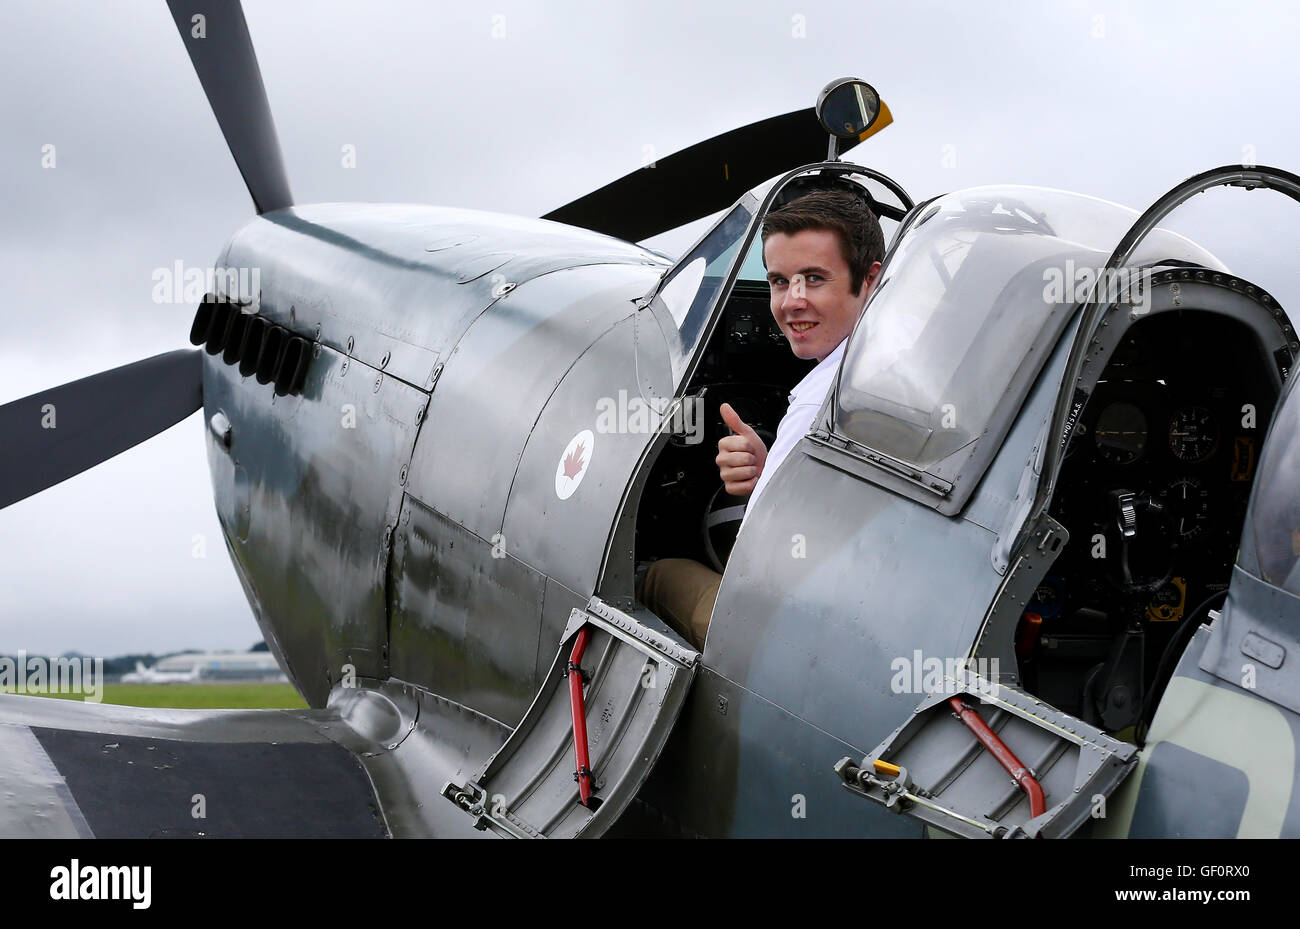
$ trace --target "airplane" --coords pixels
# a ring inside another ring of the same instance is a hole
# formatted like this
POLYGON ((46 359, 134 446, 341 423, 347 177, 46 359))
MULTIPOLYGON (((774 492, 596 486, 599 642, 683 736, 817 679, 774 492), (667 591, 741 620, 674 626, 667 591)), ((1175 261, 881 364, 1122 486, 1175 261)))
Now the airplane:
POLYGON ((189 349, 159 356, 1 406, 0 507, 73 476, 202 409, 214 499, 228 553, 270 649, 310 711, 157 710, 0 697, 8 758, 58 777, 8 786, 18 799, 0 811, 0 836, 593 837, 597 836, 988 837, 1296 835, 1296 689, 1284 669, 1297 609, 1299 404, 1288 376, 1299 347, 1293 323, 1269 293, 1159 222, 1187 198, 1218 185, 1272 189, 1300 200, 1300 177, 1272 167, 1223 166, 1183 181, 1143 213, 1080 194, 1021 185, 965 189, 917 202, 890 177, 839 157, 893 118, 872 87, 852 78, 830 82, 815 105, 695 145, 536 220, 420 205, 294 204, 240 5, 169 0, 169 8, 258 212, 217 256, 216 288, 197 307, 189 349), (792 357, 769 312, 758 231, 766 212, 812 189, 850 190, 893 227, 885 265, 814 427, 774 477, 740 533, 713 461, 724 401, 769 436, 805 366, 792 357), (693 556, 724 571, 703 652, 636 601, 637 572, 663 556, 693 556), (632 243, 722 209, 725 214, 677 261, 632 243), (208 797, 206 819, 192 818, 193 794, 208 797))
POLYGON ((140 660, 136 662, 136 670, 122 676, 121 683, 163 683, 203 681, 208 682, 251 681, 287 681, 275 657, 268 652, 187 652, 163 658, 147 669, 140 660))
POLYGON ((152 667, 146 667, 141 661, 135 661, 135 671, 124 674, 121 679, 121 683, 157 684, 193 682, 199 680, 202 668, 197 664, 193 664, 189 670, 169 670, 160 668, 161 662, 152 667))

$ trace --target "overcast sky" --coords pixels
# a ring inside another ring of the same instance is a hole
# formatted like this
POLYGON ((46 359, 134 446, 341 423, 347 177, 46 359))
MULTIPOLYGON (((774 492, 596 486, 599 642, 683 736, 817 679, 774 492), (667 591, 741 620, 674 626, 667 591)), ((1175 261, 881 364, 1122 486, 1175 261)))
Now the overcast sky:
MULTIPOLYGON (((1250 159, 1300 172, 1300 124, 1294 116, 1300 14, 1293 5, 1210 2, 708 2, 301 2, 249 0, 244 4, 297 202, 407 200, 537 216, 640 166, 645 145, 664 155, 730 128, 811 104, 828 79, 852 73, 876 85, 897 122, 855 152, 855 159, 895 177, 917 200, 957 188, 994 183, 1036 184, 1075 190, 1142 208, 1180 180, 1207 167, 1250 159), (355 145, 356 167, 341 166, 343 145, 355 145)), ((0 67, 0 268, 8 293, 0 342, 0 403, 187 344, 194 306, 154 304, 152 271, 175 263, 204 268, 254 210, 163 2, 6 1, 0 15, 7 46, 0 67), (41 167, 45 145, 54 145, 55 167, 41 167)), ((0 653, 81 651, 101 655, 185 648, 245 648, 261 638, 218 534, 199 416, 104 465, 0 512, 0 653), (195 537, 206 540, 206 557, 195 557, 195 537)), ((1273 193, 1231 190, 1196 198, 1170 223, 1217 253, 1231 267, 1296 307, 1300 207, 1273 193)))

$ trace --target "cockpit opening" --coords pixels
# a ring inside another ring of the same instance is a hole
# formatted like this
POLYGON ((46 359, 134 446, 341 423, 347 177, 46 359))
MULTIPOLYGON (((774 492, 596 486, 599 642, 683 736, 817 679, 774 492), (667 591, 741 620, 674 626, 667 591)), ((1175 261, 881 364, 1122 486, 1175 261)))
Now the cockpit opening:
MULTIPOLYGON (((855 167, 845 165, 788 179, 767 198, 763 187, 747 195, 667 274, 646 314, 654 311, 669 343, 676 377, 689 380, 677 393, 695 406, 696 430, 688 436, 674 436, 654 461, 643 490, 636 519, 635 560, 641 568, 659 558, 688 558, 722 572, 748 501, 726 493, 715 460, 720 439, 731 434, 719 410, 727 402, 770 449, 788 405, 790 391, 817 363, 797 358, 772 313, 760 228, 764 214, 819 188, 853 191, 880 218, 887 239, 895 232, 905 209, 883 204, 866 186, 851 178, 855 167), (734 282, 726 288, 734 268, 734 282)), ((897 199, 909 206, 905 194, 897 199)))
POLYGON ((1025 689, 1064 711, 1111 732, 1125 734, 1149 719, 1186 640, 1188 624, 1199 625, 1226 594, 1236 556, 1259 453, 1279 393, 1269 369, 1274 363, 1248 325, 1210 312, 1162 313, 1134 323, 1111 356, 1071 436, 1050 514, 1069 532, 1069 541, 1031 598, 1016 635, 1016 653, 1025 689))

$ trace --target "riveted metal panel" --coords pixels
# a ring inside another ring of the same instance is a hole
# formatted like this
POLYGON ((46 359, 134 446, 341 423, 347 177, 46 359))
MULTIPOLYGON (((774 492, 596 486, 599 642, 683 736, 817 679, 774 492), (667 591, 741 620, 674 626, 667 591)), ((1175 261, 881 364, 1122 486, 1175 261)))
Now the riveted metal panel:
POLYGON ((557 269, 587 264, 614 263, 652 268, 659 274, 667 264, 661 257, 618 239, 551 222, 466 210, 407 204, 336 203, 294 207, 255 218, 235 234, 221 267, 258 273, 261 316, 421 388, 430 387, 435 369, 480 313, 497 299, 506 283, 518 284, 557 269))
MULTIPOLYGON (((409 493, 487 540, 501 530, 507 497, 522 450, 548 398, 580 355, 607 329, 634 311, 632 301, 647 288, 657 272, 636 266, 603 265, 550 273, 513 290, 476 321, 445 363, 431 399, 427 427, 412 460, 409 493)), ((607 366, 633 368, 633 357, 612 357, 607 366)), ((515 552, 514 541, 507 539, 508 550, 515 552)))
POLYGON ((311 704, 320 707, 348 664, 356 674, 387 677, 387 622, 384 587, 390 531, 396 523, 401 497, 401 472, 411 455, 426 394, 371 369, 323 348, 311 365, 302 395, 285 397, 211 358, 204 368, 205 417, 221 411, 230 423, 230 448, 205 429, 218 513, 234 563, 268 643, 273 643, 291 678, 311 704))
POLYGON ((415 684, 513 727, 520 719, 536 692, 536 661, 545 579, 512 556, 408 496, 395 537, 391 584, 390 666, 393 677, 415 684))
MULTIPOLYGON (((656 834, 680 836, 824 838, 828 837, 918 838, 921 830, 915 822, 860 802, 837 784, 829 765, 853 750, 850 745, 704 667, 699 672, 677 724, 639 798, 657 822, 656 834)), ((788 673, 814 669, 792 667, 788 673)))
POLYGON ((546 580, 540 635, 538 641, 536 660, 536 679, 540 682, 550 669, 555 654, 567 627, 573 610, 585 608, 590 597, 575 593, 548 576, 546 580))
POLYGON ((994 533, 960 518, 946 517, 805 455, 806 438, 783 463, 741 532, 720 587, 704 652, 705 664, 811 724, 854 744, 875 745, 912 711, 919 695, 891 687, 897 659, 913 663, 917 652, 944 659, 965 657, 1001 579, 988 558, 994 533))
POLYGON ((647 383, 655 386, 661 397, 668 392, 671 376, 666 352, 637 354, 637 318, 625 318, 574 364, 549 400, 529 438, 514 479, 502 530, 512 552, 576 592, 593 593, 612 528, 639 461, 657 432, 642 428, 630 414, 619 418, 617 411, 641 402, 641 391, 647 383), (562 500, 557 475, 565 466, 566 451, 582 469, 577 486, 562 500))

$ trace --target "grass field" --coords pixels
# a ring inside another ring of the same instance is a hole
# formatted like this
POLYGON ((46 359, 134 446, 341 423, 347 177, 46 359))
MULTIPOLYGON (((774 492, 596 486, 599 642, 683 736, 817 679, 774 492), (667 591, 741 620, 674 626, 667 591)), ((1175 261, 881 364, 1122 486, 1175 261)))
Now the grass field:
MULTIPOLYGON (((174 684, 104 684, 102 703, 143 707, 187 708, 277 708, 306 708, 306 703, 291 685, 279 683, 251 683, 205 684, 178 683, 174 684)), ((51 694, 42 696, 79 700, 83 698, 78 694, 51 694)))

